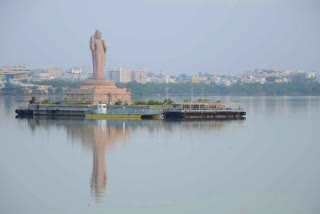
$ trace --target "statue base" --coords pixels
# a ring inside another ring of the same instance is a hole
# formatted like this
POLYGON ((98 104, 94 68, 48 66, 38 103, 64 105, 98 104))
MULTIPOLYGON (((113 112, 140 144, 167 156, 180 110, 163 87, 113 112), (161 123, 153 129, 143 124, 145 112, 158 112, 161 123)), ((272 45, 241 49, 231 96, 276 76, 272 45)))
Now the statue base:
POLYGON ((119 100, 123 101, 121 102, 131 104, 131 92, 129 92, 124 88, 117 88, 114 82, 106 80, 89 80, 82 82, 82 87, 79 89, 72 89, 72 91, 67 93, 67 98, 70 103, 82 103, 95 104, 102 103, 110 105, 113 105, 119 100))

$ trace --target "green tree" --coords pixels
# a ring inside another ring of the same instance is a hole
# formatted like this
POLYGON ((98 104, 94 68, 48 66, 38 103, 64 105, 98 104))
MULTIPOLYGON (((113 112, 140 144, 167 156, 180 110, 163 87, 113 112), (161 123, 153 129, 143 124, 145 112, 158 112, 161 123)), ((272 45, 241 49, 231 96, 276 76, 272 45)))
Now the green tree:
POLYGON ((29 101, 30 104, 34 104, 36 99, 33 95, 29 101))
POLYGON ((136 105, 147 105, 147 102, 143 101, 136 101, 136 105))
POLYGON ((51 87, 48 88, 48 93, 52 93, 53 92, 53 88, 51 87))
POLYGON ((174 103, 173 99, 172 101, 171 98, 166 98, 163 103, 164 104, 170 105, 174 103))
POLYGON ((306 83, 306 78, 305 74, 297 74, 292 77, 292 82, 297 84, 301 84, 306 83))
POLYGON ((84 104, 84 100, 82 99, 78 101, 77 100, 77 104, 84 104))
POLYGON ((269 82, 274 82, 276 79, 276 77, 272 76, 268 76, 270 77, 266 77, 266 81, 269 82))
POLYGON ((151 100, 148 101, 148 105, 155 105, 155 101, 151 99, 151 100))
POLYGON ((163 103, 157 100, 157 102, 156 100, 154 105, 163 105, 163 103))
POLYGON ((55 91, 57 93, 62 93, 63 91, 62 87, 57 87, 55 91))
POLYGON ((200 99, 202 98, 198 99, 198 102, 207 102, 211 100, 207 99, 200 99))
POLYGON ((41 103, 45 104, 49 104, 50 102, 50 100, 48 99, 46 99, 41 103))
MULTIPOLYGON (((220 85, 213 83, 207 84, 201 83, 197 84, 187 83, 149 83, 143 84, 134 82, 124 83, 117 83, 117 87, 122 88, 127 88, 133 95, 138 96, 147 96, 165 93, 165 89, 169 87, 172 94, 180 95, 181 94, 191 94, 191 88, 193 88, 193 95, 201 95, 202 90, 205 90, 207 94, 214 95, 222 95, 243 94, 247 94, 251 95, 258 94, 267 94, 271 95, 284 94, 320 94, 320 84, 317 82, 306 80, 305 75, 299 75, 295 77, 292 77, 291 82, 287 83, 278 83, 270 82, 265 84, 255 83, 243 83, 239 82, 230 86, 220 85)), ((273 78, 269 78, 268 81, 273 81, 273 78)))
POLYGON ((184 99, 183 102, 188 103, 189 101, 189 99, 184 99))
POLYGON ((122 103, 122 102, 119 98, 115 103, 115 105, 121 105, 122 103))

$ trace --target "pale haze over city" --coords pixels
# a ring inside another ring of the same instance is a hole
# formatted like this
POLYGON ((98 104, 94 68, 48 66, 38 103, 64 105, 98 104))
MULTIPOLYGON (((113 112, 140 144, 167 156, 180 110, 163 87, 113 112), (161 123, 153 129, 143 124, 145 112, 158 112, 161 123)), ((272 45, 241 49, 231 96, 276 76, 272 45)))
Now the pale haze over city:
POLYGON ((178 0, 136 0, 106 1, 92 0, 84 1, 72 0, 68 1, 60 0, 51 1, 29 0, 22 1, 14 0, 7 1, 1 0, 0 13, 0 25, 1 29, 0 42, 0 66, 25 66, 33 68, 46 67, 91 67, 91 56, 89 47, 89 37, 97 28, 101 31, 108 46, 106 69, 121 67, 136 68, 143 68, 151 72, 174 74, 193 74, 200 71, 218 74, 231 73, 238 73, 257 68, 274 68, 286 70, 296 70, 301 69, 308 72, 320 70, 320 45, 319 41, 320 33, 320 0, 314 0, 207 0, 190 0, 186 1, 178 0))
POLYGON ((319 142, 320 110, 320 0, 49 0, 0 0, 0 214, 206 214, 319 214, 320 146, 319 142))
POLYGON ((206 214, 319 214, 320 146, 319 142, 320 108, 320 0, 49 0, 0 0, 0 214, 206 214))

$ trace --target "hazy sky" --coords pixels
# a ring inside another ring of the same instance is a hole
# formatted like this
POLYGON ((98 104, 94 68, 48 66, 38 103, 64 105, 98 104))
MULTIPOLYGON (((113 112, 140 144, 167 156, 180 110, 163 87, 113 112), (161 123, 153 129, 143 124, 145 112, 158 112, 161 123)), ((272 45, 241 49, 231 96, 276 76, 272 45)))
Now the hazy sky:
POLYGON ((32 67, 63 67, 91 65, 91 54, 89 48, 89 38, 97 28, 101 31, 108 46, 107 60, 106 65, 107 69, 120 67, 129 68, 144 68, 150 71, 176 74, 183 73, 192 74, 198 72, 208 72, 217 74, 242 72, 249 69, 260 68, 301 69, 308 71, 320 71, 320 0, 149 0, 56 0, 52 1, 36 0, 0 0, 0 66, 22 65, 32 67))

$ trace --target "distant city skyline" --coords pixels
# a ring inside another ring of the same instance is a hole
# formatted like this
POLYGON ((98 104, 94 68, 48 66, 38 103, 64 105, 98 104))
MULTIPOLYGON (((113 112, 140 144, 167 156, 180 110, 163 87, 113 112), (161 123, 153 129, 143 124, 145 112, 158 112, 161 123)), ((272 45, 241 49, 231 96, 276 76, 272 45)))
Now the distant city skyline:
POLYGON ((189 75, 199 72, 205 72, 217 74, 239 73, 257 68, 276 68, 282 70, 303 70, 310 72, 320 70, 320 12, 320 0, 293 0, 251 1, 221 0, 183 1, 179 0, 165 1, 156 0, 150 1, 138 0, 133 2, 126 0, 120 2, 93 0, 78 1, 72 0, 67 2, 60 0, 52 2, 46 2, 34 0, 24 1, 13 0, 0 2, 0 25, 2 33, 0 35, 0 66, 26 66, 31 68, 50 67, 61 68, 82 67, 90 67, 91 56, 88 37, 97 29, 101 30, 108 46, 108 51, 106 63, 106 70, 120 67, 129 68, 142 68, 150 72, 178 75, 184 73, 189 75))

